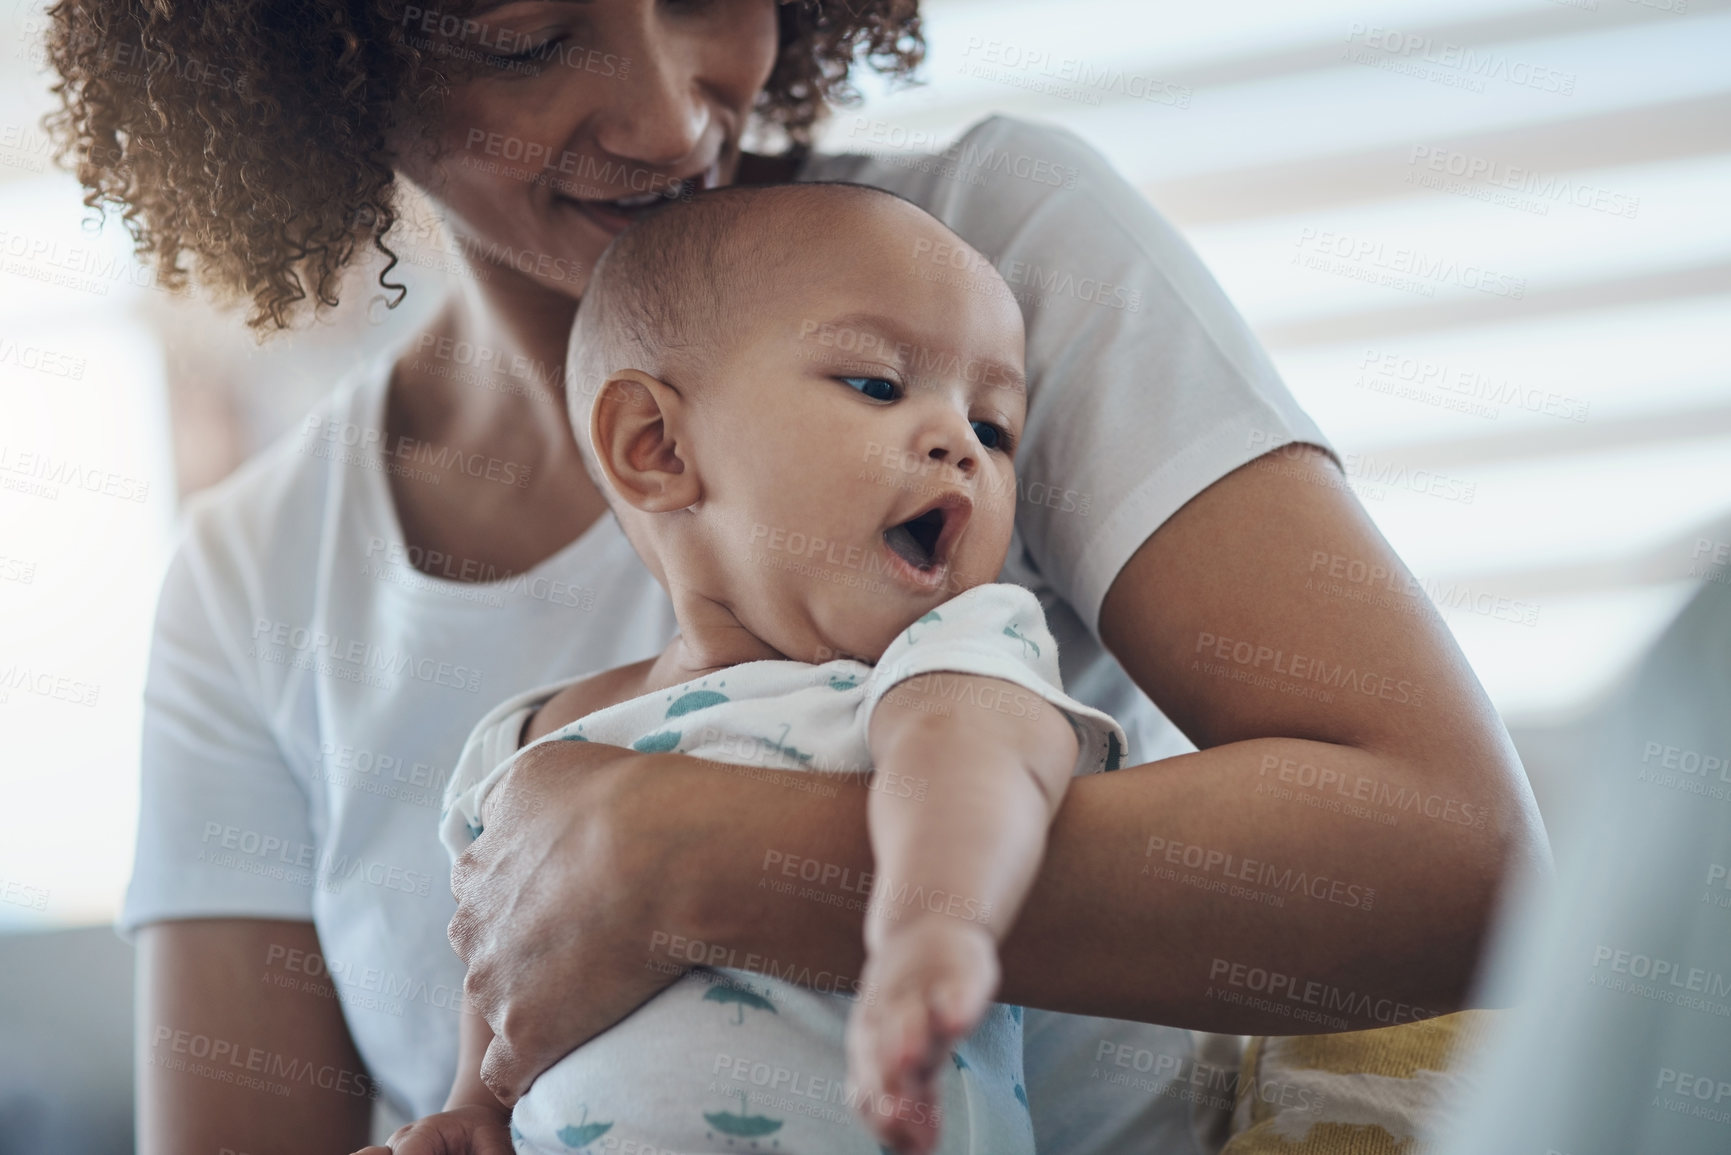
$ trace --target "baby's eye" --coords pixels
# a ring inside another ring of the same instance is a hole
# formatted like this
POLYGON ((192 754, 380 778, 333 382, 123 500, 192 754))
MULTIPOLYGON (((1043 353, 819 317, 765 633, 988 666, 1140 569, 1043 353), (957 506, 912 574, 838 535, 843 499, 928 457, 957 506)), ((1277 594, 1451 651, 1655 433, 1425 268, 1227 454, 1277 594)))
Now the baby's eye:
POLYGON ((983 447, 989 450, 1006 447, 1007 439, 1003 431, 997 426, 985 421, 975 421, 971 423, 972 428, 983 447))
POLYGON ((884 401, 894 400, 896 395, 896 387, 893 382, 882 378, 860 376, 837 378, 850 387, 875 400, 884 401))

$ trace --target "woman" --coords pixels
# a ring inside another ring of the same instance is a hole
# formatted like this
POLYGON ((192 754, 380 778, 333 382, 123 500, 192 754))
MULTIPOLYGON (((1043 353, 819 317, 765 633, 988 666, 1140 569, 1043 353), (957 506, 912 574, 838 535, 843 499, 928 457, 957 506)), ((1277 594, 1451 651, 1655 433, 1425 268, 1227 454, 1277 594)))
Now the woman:
MULTIPOLYGON (((1545 854, 1537 814, 1504 730, 1441 623, 1350 596, 1330 570, 1405 575, 1241 322, 1184 245, 1100 158, 1069 135, 994 118, 945 159, 904 166, 867 158, 745 155, 739 141, 753 114, 799 142, 858 52, 898 73, 921 56, 913 0, 778 5, 772 0, 605 0, 464 6, 225 3, 169 7, 117 0, 63 0, 50 39, 67 111, 58 123, 92 199, 124 206, 147 256, 243 294, 266 329, 335 299, 340 274, 370 242, 388 250, 397 182, 419 185, 445 213, 463 259, 465 283, 427 330, 338 389, 299 429, 196 504, 162 591, 147 690, 139 851, 122 925, 139 933, 140 1151, 348 1151, 365 1142, 373 1082, 398 1116, 436 1110, 450 1082, 465 960, 470 994, 498 1032, 486 1071, 505 1097, 695 963, 724 960, 843 989, 862 958, 858 904, 790 899, 766 881, 855 878, 869 869, 863 786, 821 797, 691 759, 603 748, 539 752, 512 772, 497 818, 445 888, 435 800, 469 726, 494 702, 525 688, 640 659, 666 643, 672 618, 581 467, 555 373, 587 269, 648 195, 737 180, 846 179, 882 184, 934 212, 1003 270, 1025 307, 1031 392, 1011 579, 1043 595, 1073 693, 1124 722, 1137 766, 1076 783, 1053 829, 1047 863, 1004 953, 1003 1000, 1072 1014, 1028 1016, 1028 1091, 1042 1146, 1069 1153, 1192 1148, 1181 1102, 1102 1078, 1156 1053, 1193 1065, 1181 1033, 1079 1015, 1237 1032, 1311 1030, 1316 991, 1354 1027, 1458 1008, 1503 872, 1545 854), (1313 787, 1345 783, 1391 820, 1356 821, 1313 787)), ((948 276, 945 253, 910 254, 948 276)))

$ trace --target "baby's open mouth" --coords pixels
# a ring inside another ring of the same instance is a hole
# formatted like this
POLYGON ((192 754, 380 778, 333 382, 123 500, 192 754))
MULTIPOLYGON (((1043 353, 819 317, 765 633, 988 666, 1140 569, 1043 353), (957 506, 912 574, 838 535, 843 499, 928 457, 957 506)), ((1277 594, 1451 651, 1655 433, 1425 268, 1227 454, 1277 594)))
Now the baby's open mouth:
POLYGON ((894 526, 884 532, 884 540, 891 550, 918 569, 929 570, 936 560, 937 548, 946 520, 944 508, 937 506, 912 519, 894 526))

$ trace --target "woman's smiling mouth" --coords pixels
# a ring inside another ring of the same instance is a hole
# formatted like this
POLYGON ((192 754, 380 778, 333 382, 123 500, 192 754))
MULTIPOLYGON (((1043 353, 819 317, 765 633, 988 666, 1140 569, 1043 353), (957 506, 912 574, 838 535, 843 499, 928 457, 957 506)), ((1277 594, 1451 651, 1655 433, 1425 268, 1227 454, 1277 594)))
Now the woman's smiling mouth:
POLYGON ((611 234, 620 233, 637 219, 670 200, 686 199, 705 189, 714 187, 719 183, 720 163, 719 158, 704 170, 691 176, 674 179, 656 178, 661 183, 650 191, 606 199, 594 199, 569 196, 555 191, 553 195, 555 202, 568 206, 611 234))

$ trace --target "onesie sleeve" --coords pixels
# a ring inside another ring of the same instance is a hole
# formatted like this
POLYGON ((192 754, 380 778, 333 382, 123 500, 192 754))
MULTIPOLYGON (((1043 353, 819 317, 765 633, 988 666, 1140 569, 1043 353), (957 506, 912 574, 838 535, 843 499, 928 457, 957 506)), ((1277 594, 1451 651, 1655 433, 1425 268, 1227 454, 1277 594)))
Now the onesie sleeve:
POLYGON ((568 681, 530 689, 498 704, 476 724, 466 741, 446 787, 440 822, 440 839, 454 861, 482 834, 481 802, 509 768, 519 751, 519 738, 527 721, 539 707, 572 682, 568 681))
POLYGON ((1112 717, 1069 696, 1062 688, 1056 642, 1048 629, 1040 603, 1028 589, 1010 583, 992 583, 970 589, 922 616, 895 638, 880 658, 869 680, 860 715, 861 735, 869 733, 870 717, 884 696, 909 679, 931 676, 921 688, 941 700, 944 694, 961 692, 946 687, 942 675, 949 672, 979 675, 1011 682, 1051 703, 1066 716, 1078 736, 1079 750, 1074 775, 1114 770, 1123 764, 1127 745, 1125 733, 1112 717))

